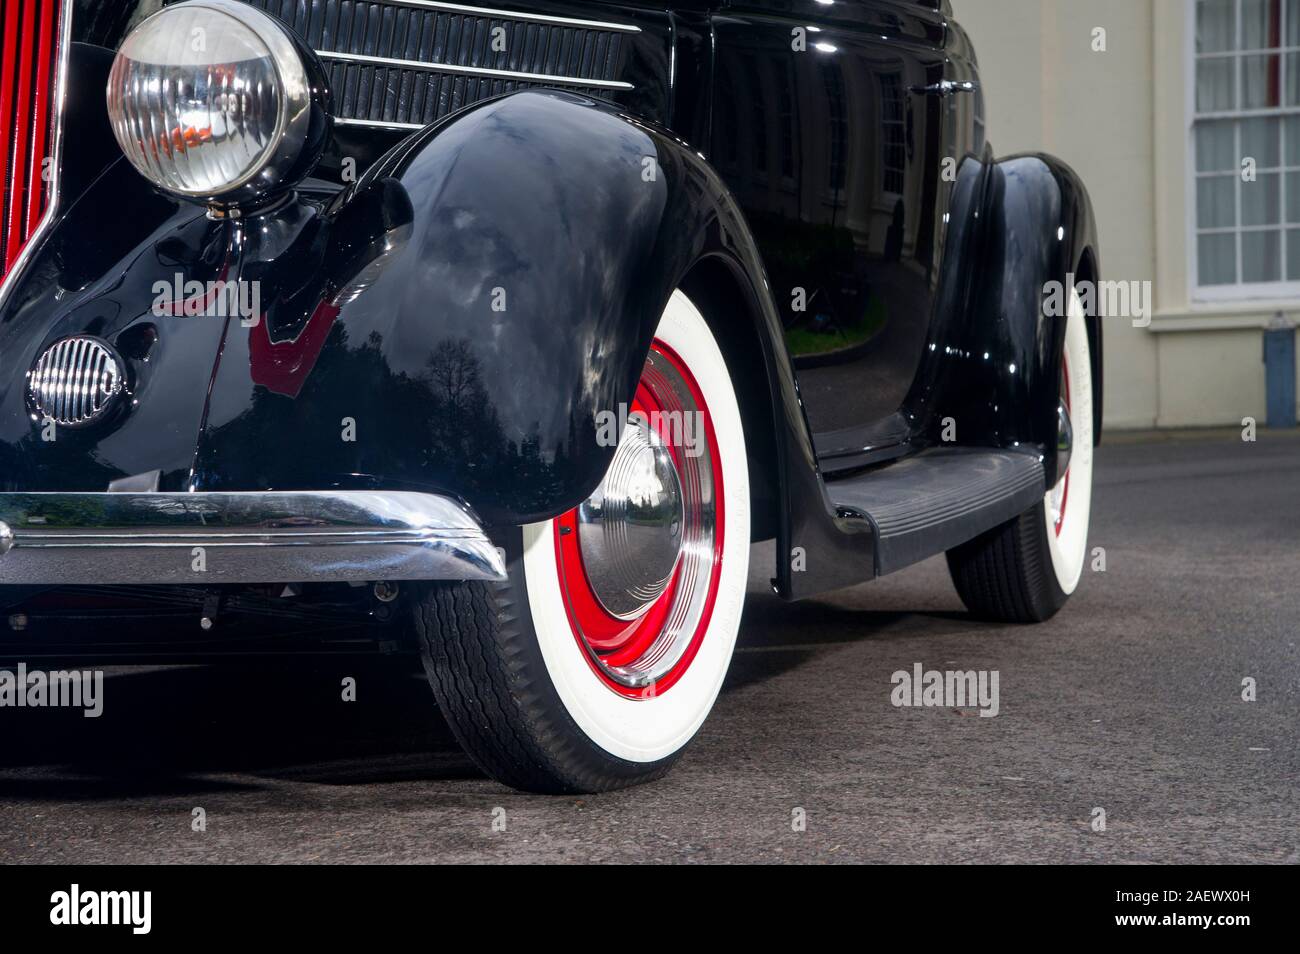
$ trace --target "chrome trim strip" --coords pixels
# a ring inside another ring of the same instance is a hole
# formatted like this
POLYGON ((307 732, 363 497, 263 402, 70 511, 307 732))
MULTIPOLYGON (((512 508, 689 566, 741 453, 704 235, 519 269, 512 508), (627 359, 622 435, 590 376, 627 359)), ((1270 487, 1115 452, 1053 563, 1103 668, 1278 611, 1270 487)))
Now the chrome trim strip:
POLYGON ((0 281, 0 311, 4 308, 7 296, 24 270, 34 250, 40 246, 58 214, 61 199, 60 182, 63 134, 70 44, 71 24, 74 4, 72 0, 63 0, 60 11, 59 60, 56 77, 53 114, 54 132, 50 157, 50 203, 44 215, 7 274, 0 281))
POLYGON ((317 50, 317 54, 323 59, 397 68, 441 72, 449 72, 468 75, 595 88, 629 90, 634 88, 633 84, 623 81, 591 79, 507 70, 400 59, 369 55, 317 50))
POLYGON ((424 128, 423 124, 415 123, 407 123, 373 120, 335 117, 333 121, 335 125, 366 127, 402 130, 416 130, 424 128))
POLYGON ((288 583, 293 582, 404 580, 504 580, 506 571, 501 555, 472 516, 452 498, 426 493, 375 491, 124 493, 0 493, 0 585, 288 583), (201 548, 203 570, 194 569, 201 548))
POLYGON ((638 33, 642 30, 634 25, 582 19, 481 7, 444 2, 437 0, 378 0, 383 5, 397 5, 417 8, 434 9, 463 14, 547 23, 564 26, 580 27, 628 33, 638 33))

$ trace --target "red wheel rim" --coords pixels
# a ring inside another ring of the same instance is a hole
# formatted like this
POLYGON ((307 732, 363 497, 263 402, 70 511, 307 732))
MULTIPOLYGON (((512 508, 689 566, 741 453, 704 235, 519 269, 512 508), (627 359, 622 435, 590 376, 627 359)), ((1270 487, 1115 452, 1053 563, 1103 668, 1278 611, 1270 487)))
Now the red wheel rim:
POLYGON ((559 582, 568 620, 578 646, 593 672, 612 690, 630 698, 648 698, 663 694, 688 672, 708 629, 719 586, 724 534, 723 476, 717 435, 702 390, 682 358, 664 342, 655 339, 627 417, 639 414, 665 445, 682 490, 683 530, 681 552, 662 592, 631 619, 609 613, 592 584, 580 541, 578 507, 556 518, 554 535, 559 582), (688 439, 694 426, 695 441, 688 439))

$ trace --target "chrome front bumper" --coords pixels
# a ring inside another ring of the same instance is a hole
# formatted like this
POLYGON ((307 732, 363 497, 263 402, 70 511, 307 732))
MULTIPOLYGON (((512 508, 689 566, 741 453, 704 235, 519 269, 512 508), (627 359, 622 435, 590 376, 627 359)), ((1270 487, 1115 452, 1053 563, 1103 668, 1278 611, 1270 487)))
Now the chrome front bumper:
POLYGON ((456 501, 425 493, 370 491, 307 491, 299 492, 177 493, 0 493, 0 585, 268 583, 399 580, 504 580, 504 561, 479 524, 456 501))

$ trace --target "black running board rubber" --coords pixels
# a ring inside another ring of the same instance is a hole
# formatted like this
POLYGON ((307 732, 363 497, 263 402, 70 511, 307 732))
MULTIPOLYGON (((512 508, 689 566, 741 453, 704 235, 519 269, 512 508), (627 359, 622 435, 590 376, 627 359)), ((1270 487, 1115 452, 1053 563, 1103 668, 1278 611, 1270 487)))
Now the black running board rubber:
POLYGON ((840 517, 870 522, 875 542, 875 575, 887 574, 945 551, 1011 519, 1043 500, 1045 486, 1043 466, 1037 453, 963 448, 933 448, 890 464, 825 485, 840 517))

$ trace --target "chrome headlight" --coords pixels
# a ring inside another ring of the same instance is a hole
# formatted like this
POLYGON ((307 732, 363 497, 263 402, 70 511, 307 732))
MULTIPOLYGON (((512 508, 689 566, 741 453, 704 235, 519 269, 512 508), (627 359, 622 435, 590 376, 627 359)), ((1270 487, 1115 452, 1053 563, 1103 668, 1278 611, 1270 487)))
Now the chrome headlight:
POLYGON ((185 197, 230 203, 257 199, 305 174, 319 154, 328 121, 321 99, 326 95, 322 69, 316 59, 277 19, 236 0, 192 0, 165 8, 144 21, 125 38, 112 65, 107 88, 108 111, 115 136, 127 158, 141 174, 162 189, 185 197))

